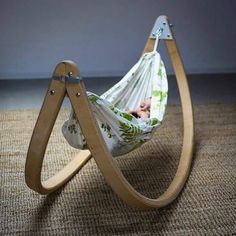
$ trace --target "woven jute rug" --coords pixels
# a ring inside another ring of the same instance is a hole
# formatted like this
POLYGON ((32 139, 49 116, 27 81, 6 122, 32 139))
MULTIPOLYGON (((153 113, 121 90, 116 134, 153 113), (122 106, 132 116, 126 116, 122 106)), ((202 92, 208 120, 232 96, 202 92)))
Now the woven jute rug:
MULTIPOLYGON (((51 195, 45 196, 35 193, 25 185, 24 176, 24 168, 27 150, 33 129, 39 110, 28 110, 0 112, 0 200, 0 235, 7 235, 231 235, 236 234, 236 104, 216 105, 201 105, 195 106, 195 125, 196 129, 194 159, 190 176, 183 190, 177 199, 167 207, 150 211, 131 208, 120 200, 105 181, 93 159, 65 186, 51 195)), ((116 159, 122 171, 132 185, 139 191, 149 197, 156 197, 164 191, 171 181, 175 173, 181 151, 182 137, 182 116, 180 106, 170 106, 167 111, 163 125, 158 129, 151 141, 129 154, 116 159)), ((43 178, 48 178, 64 166, 77 151, 68 146, 61 133, 61 126, 67 115, 68 110, 64 109, 60 112, 47 148, 43 170, 43 178)))

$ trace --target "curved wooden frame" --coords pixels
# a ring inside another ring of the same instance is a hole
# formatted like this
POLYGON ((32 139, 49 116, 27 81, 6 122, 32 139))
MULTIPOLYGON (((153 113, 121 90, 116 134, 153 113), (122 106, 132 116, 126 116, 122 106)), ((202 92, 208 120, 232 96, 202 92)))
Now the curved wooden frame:
MULTIPOLYGON (((54 191, 64 184, 93 156, 98 166, 106 180, 121 199, 122 199, 128 204, 132 206, 146 209, 163 207, 170 203, 177 197, 184 185, 189 174, 192 158, 194 139, 193 113, 191 99, 186 76, 181 58, 174 39, 165 41, 176 76, 180 95, 183 114, 184 128, 184 133, 182 150, 178 167, 172 182, 168 188, 161 196, 156 199, 151 199, 144 196, 137 192, 126 179, 119 168, 116 162, 108 151, 96 122, 88 100, 85 87, 82 80, 75 81, 67 80, 68 74, 74 76, 79 76, 79 72, 75 64, 70 61, 64 61, 57 66, 53 74, 53 78, 60 77, 63 79, 59 80, 52 79, 33 132, 26 160, 25 177, 27 185, 32 189, 42 194, 47 194, 54 191), (91 151, 85 150, 80 150, 77 156, 57 174, 44 182, 41 182, 41 173, 42 165, 47 144, 54 124, 64 98, 67 93, 89 147, 91 151)), ((152 51, 155 39, 149 38, 145 47, 144 52, 152 51)))

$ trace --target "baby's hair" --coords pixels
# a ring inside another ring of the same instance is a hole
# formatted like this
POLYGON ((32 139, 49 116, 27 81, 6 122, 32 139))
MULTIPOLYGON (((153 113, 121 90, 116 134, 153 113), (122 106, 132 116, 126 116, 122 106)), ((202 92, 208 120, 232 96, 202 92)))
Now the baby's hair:
POLYGON ((140 118, 137 113, 138 112, 131 112, 131 116, 132 115, 136 118, 140 118))

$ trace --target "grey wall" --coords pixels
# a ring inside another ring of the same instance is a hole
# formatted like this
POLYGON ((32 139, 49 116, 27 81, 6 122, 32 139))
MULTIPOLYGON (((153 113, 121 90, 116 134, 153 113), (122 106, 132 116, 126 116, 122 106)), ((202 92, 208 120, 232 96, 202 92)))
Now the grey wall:
MULTIPOLYGON (((174 25, 174 32, 188 73, 225 73, 236 72, 236 32, 235 28, 236 18, 236 0, 175 0, 101 0, 97 1, 87 0, 6 0, 1 2, 0 13, 0 78, 30 78, 49 77, 56 64, 64 59, 70 59, 76 62, 84 76, 121 76, 135 63, 141 52, 155 20, 158 15, 164 14, 168 15, 174 25)), ((165 49, 162 44, 160 50, 166 63, 168 72, 172 73, 165 49)))

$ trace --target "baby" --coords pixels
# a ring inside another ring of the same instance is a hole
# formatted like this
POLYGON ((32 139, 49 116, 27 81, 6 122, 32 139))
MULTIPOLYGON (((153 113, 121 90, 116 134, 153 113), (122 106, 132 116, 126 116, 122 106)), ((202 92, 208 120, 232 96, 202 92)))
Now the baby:
POLYGON ((150 113, 151 101, 151 97, 148 98, 147 98, 142 102, 141 102, 140 106, 135 110, 126 112, 132 115, 137 118, 140 118, 145 119, 150 118, 150 113))

